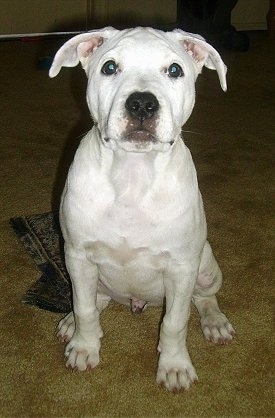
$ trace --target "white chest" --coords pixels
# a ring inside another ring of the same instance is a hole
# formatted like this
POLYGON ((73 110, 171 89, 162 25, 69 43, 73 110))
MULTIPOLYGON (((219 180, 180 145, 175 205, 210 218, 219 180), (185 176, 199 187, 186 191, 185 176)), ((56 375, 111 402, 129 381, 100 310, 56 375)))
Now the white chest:
POLYGON ((95 161, 89 161, 89 166, 85 167, 83 163, 84 158, 76 158, 69 178, 67 191, 64 195, 65 208, 69 211, 64 217, 67 221, 69 233, 73 231, 72 242, 78 242, 78 247, 84 247, 90 260, 98 264, 127 265, 134 263, 149 265, 154 268, 160 268, 172 258, 178 257, 189 247, 196 230, 200 227, 200 218, 203 212, 196 180, 194 173, 192 160, 188 153, 183 152, 183 158, 178 159, 175 151, 176 159, 171 155, 150 153, 141 155, 133 153, 126 153, 114 156, 110 159, 105 158, 99 167, 95 161))

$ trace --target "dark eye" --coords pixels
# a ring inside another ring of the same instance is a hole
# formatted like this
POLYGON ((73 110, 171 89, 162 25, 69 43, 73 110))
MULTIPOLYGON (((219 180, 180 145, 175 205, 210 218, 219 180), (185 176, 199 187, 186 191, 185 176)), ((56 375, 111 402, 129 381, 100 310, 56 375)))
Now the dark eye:
POLYGON ((175 78, 182 77, 184 73, 180 65, 176 63, 174 63, 170 65, 167 71, 168 75, 171 77, 175 78))
POLYGON ((101 70, 102 73, 106 75, 111 75, 116 73, 118 68, 118 65, 112 60, 108 60, 103 66, 101 70))

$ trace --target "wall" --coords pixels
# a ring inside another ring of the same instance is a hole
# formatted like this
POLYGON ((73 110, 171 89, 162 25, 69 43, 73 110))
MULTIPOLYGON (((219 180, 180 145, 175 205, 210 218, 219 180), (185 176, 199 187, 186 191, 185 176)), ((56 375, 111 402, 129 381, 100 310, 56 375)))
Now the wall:
POLYGON ((87 0, 0 0, 0 34, 28 33, 41 32, 47 32, 65 30, 81 30, 86 28, 87 18, 87 0))
POLYGON ((231 19, 232 24, 236 27, 237 30, 263 30, 267 29, 266 16, 269 8, 270 0, 239 0, 232 12, 231 19))
MULTIPOLYGON (((131 21, 143 25, 154 23, 168 25, 176 22, 177 4, 177 0, 118 0, 114 1, 110 0, 94 0, 91 10, 92 16, 99 24, 120 24, 126 19, 130 25, 131 21)), ((264 30, 267 28, 266 19, 266 15, 269 8, 269 0, 239 0, 232 12, 231 21, 237 30, 264 30)))
MULTIPOLYGON (((29 33, 74 30, 83 30, 110 24, 119 26, 126 21, 129 25, 133 24, 148 25, 154 24, 165 25, 175 24, 176 18, 177 0, 120 0, 0 0, 0 34, 29 33)), ((269 0, 240 0, 232 13, 232 24, 239 30, 249 30, 266 29, 266 16, 269 6, 269 0)))
POLYGON ((91 10, 96 21, 100 24, 122 25, 126 20, 128 25, 134 24, 135 25, 164 25, 175 24, 177 13, 177 0, 118 0, 114 1, 110 0, 93 0, 91 10))

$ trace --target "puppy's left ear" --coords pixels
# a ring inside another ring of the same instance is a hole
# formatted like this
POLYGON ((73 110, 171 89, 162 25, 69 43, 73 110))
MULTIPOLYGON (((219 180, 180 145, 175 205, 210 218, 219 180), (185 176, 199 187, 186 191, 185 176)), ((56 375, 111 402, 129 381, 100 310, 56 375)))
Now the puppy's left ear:
POLYGON ((105 28, 91 31, 86 33, 82 33, 72 38, 63 45, 58 51, 55 56, 51 67, 48 75, 52 78, 56 76, 59 72, 62 67, 73 67, 77 65, 80 61, 85 70, 85 65, 88 57, 96 51, 105 41, 113 36, 119 32, 118 30, 112 27, 107 27, 105 28))
POLYGON ((179 41, 181 45, 184 49, 192 58, 197 69, 199 74, 202 70, 203 66, 217 71, 222 89, 225 91, 227 90, 226 76, 227 68, 221 58, 218 52, 199 35, 185 32, 180 29, 176 29, 169 33, 179 41))

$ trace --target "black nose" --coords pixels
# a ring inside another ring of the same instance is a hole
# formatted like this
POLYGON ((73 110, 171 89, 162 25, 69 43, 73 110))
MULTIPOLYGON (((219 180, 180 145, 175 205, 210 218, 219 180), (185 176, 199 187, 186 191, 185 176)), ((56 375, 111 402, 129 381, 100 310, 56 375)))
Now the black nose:
POLYGON ((142 122, 143 121, 152 117, 159 108, 159 103, 156 97, 152 93, 148 92, 135 92, 130 95, 126 101, 125 106, 127 110, 133 118, 138 119, 142 122))

